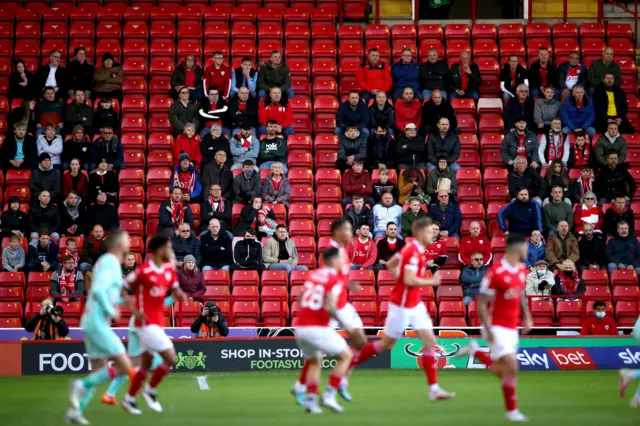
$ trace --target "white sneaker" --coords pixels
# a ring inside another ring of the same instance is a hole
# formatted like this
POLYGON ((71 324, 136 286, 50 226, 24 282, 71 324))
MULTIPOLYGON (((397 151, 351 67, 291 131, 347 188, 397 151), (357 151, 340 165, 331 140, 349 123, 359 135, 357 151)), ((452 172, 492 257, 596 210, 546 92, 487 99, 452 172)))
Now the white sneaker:
POLYGON ((341 413, 344 411, 343 407, 338 404, 336 398, 335 399, 335 394, 333 395, 328 395, 325 393, 322 397, 322 405, 337 413, 341 413))
POLYGON ((323 411, 316 405, 312 405, 314 406, 307 406, 306 408, 306 412, 310 414, 323 414, 323 411))
POLYGON ((631 408, 640 408, 640 396, 637 395, 637 394, 630 400, 630 404, 629 404, 631 408))
POLYGON ((623 398, 627 387, 632 380, 633 380, 632 375, 633 371, 629 369, 622 369, 619 371, 620 377, 620 382, 619 386, 620 392, 620 397, 623 398))
POLYGON ((123 408, 131 414, 135 415, 139 415, 143 413, 138 409, 136 405, 135 401, 130 401, 125 397, 122 402, 121 404, 123 408))
POLYGON ((142 389, 141 394, 146 403, 149 407, 151 409, 156 412, 161 413, 163 410, 161 405, 157 400, 155 393, 150 391, 147 389, 142 389))
POLYGON ((428 396, 428 400, 433 401, 446 400, 454 398, 457 394, 450 392, 448 392, 440 388, 436 389, 438 390, 430 390, 428 396))
POLYGON ((478 349, 478 344, 475 340, 471 340, 471 342, 462 348, 454 355, 454 358, 460 358, 464 356, 469 356, 476 353, 478 349))
POLYGON ((73 408, 74 409, 79 412, 80 403, 86 394, 86 390, 81 380, 75 380, 70 383, 69 400, 73 408))
POLYGON ((89 425, 90 423, 87 419, 83 417, 79 410, 73 408, 69 408, 65 414, 65 422, 68 424, 74 424, 89 425))
POLYGON ((529 419, 518 410, 516 409, 517 410, 510 411, 505 414, 506 419, 510 421, 519 422, 527 422, 528 420, 529 419))

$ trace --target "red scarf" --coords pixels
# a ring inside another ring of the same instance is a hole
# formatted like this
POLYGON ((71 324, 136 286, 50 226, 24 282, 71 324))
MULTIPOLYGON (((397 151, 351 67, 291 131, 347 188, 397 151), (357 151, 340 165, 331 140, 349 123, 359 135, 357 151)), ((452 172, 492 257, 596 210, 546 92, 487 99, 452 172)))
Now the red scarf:
POLYGON ((574 293, 577 289, 579 282, 579 277, 576 269, 570 277, 566 277, 563 271, 556 271, 556 275, 559 279, 561 288, 564 292, 569 294, 574 293))
POLYGON ((580 167, 584 165, 589 165, 590 159, 591 150, 587 148, 586 142, 582 149, 575 143, 573 148, 574 152, 575 166, 580 167))
POLYGON ((585 179, 581 177, 580 179, 581 181, 581 185, 582 189, 581 192, 581 198, 586 192, 590 192, 591 190, 591 179, 589 178, 585 179))
POLYGON ((195 185, 195 172, 188 170, 184 173, 180 168, 178 171, 174 171, 173 182, 175 187, 180 187, 184 192, 189 193, 193 192, 195 185))
POLYGON ((564 143, 563 137, 562 133, 557 135, 558 141, 556 145, 554 134, 550 129, 547 138, 547 161, 550 163, 555 160, 562 160, 563 155, 564 143))
POLYGON ((251 145, 251 136, 249 136, 249 139, 245 139, 239 134, 238 134, 235 136, 240 143, 243 148, 249 148, 251 145))
POLYGON ((75 270, 68 274, 66 272, 63 267, 59 275, 59 281, 60 293, 64 302, 68 302, 69 300, 68 296, 72 294, 75 290, 75 286, 76 274, 75 270))
POLYGON ((215 210, 214 204, 216 201, 214 201, 212 196, 209 196, 208 201, 209 202, 212 209, 212 210, 217 211, 223 212, 224 210, 225 205, 224 204, 224 198, 220 197, 219 201, 216 202, 218 202, 218 208, 219 209, 215 210))
POLYGON ((521 136, 516 134, 517 139, 518 143, 516 151, 516 157, 519 156, 523 156, 528 159, 528 156, 525 144, 526 137, 526 133, 522 135, 521 136))
POLYGON ((170 207, 172 214, 172 220, 174 225, 174 229, 178 229, 179 225, 184 222, 184 205, 183 200, 175 204, 172 200, 170 203, 170 207))
POLYGON ((68 251, 70 250, 66 249, 65 250, 65 256, 69 256, 72 257, 75 263, 78 264, 79 256, 77 249, 74 253, 68 251))
MULTIPOLYGON (((461 90, 466 91, 467 91, 468 87, 469 75, 464 71, 464 67, 460 62, 461 76, 461 90)), ((471 67, 472 63, 471 61, 468 66, 471 67)))

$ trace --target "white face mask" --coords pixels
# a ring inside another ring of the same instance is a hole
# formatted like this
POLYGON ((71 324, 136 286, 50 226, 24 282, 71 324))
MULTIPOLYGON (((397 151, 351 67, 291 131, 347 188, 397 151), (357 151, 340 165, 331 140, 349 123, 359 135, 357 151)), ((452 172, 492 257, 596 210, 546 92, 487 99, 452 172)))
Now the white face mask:
POLYGON ((596 316, 600 319, 602 319, 606 316, 606 312, 595 312, 596 316))

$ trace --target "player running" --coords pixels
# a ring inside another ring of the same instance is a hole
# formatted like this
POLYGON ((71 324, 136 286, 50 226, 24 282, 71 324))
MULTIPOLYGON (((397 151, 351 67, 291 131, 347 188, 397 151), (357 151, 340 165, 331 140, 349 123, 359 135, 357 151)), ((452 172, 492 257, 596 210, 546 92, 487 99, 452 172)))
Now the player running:
POLYGON ((156 388, 162 380, 176 363, 176 354, 172 341, 163 330, 164 316, 164 302, 165 296, 169 290, 175 301, 186 301, 186 295, 179 289, 177 276, 171 262, 172 252, 171 240, 165 236, 154 236, 148 245, 153 257, 147 262, 125 277, 125 287, 134 293, 136 297, 136 307, 147 317, 142 320, 136 319, 135 324, 140 341, 141 363, 136 373, 131 378, 129 390, 122 403, 123 407, 132 414, 141 414, 135 403, 135 397, 145 381, 153 364, 154 354, 158 353, 164 361, 154 370, 149 382, 142 391, 142 395, 146 403, 153 411, 162 412, 162 407, 156 396, 156 388))
MULTIPOLYGON (((343 290, 340 294, 337 301, 338 318, 330 320, 330 327, 335 329, 340 327, 349 335, 354 353, 358 353, 365 345, 367 341, 363 328, 363 323, 353 305, 348 302, 347 290, 357 292, 361 289, 358 283, 349 283, 350 261, 345 246, 350 242, 353 236, 353 229, 351 224, 348 220, 341 218, 334 221, 331 226, 332 239, 330 243, 332 247, 338 249, 341 257, 342 268, 339 272, 339 277, 343 286, 343 290)), ((305 405, 306 376, 310 363, 305 359, 298 381, 294 385, 292 392, 296 398, 296 402, 300 405, 305 405)), ((348 391, 348 374, 345 374, 338 390, 340 396, 347 401, 351 402, 352 398, 348 391)))
MULTIPOLYGON (((125 381, 132 367, 124 346, 120 339, 111 328, 111 321, 119 319, 120 313, 116 305, 123 301, 123 279, 120 265, 122 261, 124 253, 129 251, 129 236, 125 231, 115 230, 110 233, 104 242, 107 252, 99 258, 93 269, 93 284, 89 293, 80 324, 83 332, 86 351, 94 371, 82 379, 74 380, 70 386, 70 394, 69 398, 72 406, 67 412, 65 417, 66 423, 90 424, 81 414, 91 400, 96 387, 115 377, 125 381), (108 360, 113 360, 113 366, 106 365, 108 360)), ((135 309, 131 309, 134 316, 140 316, 139 312, 135 309)))
POLYGON ((321 404, 337 413, 343 412, 343 408, 336 402, 336 393, 352 360, 352 353, 345 340, 334 328, 330 327, 331 318, 338 318, 337 304, 341 293, 345 291, 340 274, 343 264, 341 253, 337 248, 332 247, 325 250, 322 255, 324 265, 321 269, 311 272, 309 280, 305 284, 305 290, 300 299, 301 308, 296 333, 297 346, 304 352, 305 361, 308 365, 305 377, 306 381, 306 412, 313 414, 319 414, 323 412, 318 405, 318 387, 324 354, 335 358, 337 362, 329 378, 329 384, 322 396, 321 404))
POLYGON ((517 408, 516 381, 519 365, 516 356, 519 346, 518 325, 521 311, 524 315, 522 334, 528 333, 532 326, 532 318, 528 308, 527 298, 523 296, 525 285, 525 278, 528 272, 523 262, 527 255, 527 247, 524 239, 519 236, 508 236, 505 256, 500 261, 493 264, 482 281, 477 301, 478 313, 483 329, 483 335, 491 347, 491 355, 478 350, 478 345, 474 340, 457 354, 458 357, 466 355, 473 356, 492 370, 501 380, 507 420, 521 422, 529 421, 517 408), (489 302, 493 305, 492 312, 489 316, 488 309, 489 302))
MULTIPOLYGON (((620 396, 623 398, 627 387, 632 381, 636 380, 640 380, 640 370, 621 369, 620 372, 620 396)), ((640 385, 630 402, 630 406, 633 408, 640 408, 640 385)), ((633 336, 638 344, 640 344, 640 316, 636 322, 633 329, 633 336)))
POLYGON ((436 339, 432 330, 433 324, 425 306, 421 299, 420 287, 427 286, 438 286, 440 282, 439 274, 427 278, 426 269, 427 263, 425 251, 427 246, 431 243, 433 232, 431 228, 432 222, 430 218, 422 218, 413 223, 412 229, 413 241, 405 246, 401 251, 389 260, 387 267, 397 279, 389 300, 389 309, 385 324, 384 335, 380 340, 367 343, 354 362, 357 365, 385 351, 391 350, 407 328, 412 327, 417 333, 423 344, 422 357, 422 366, 425 372, 429 386, 428 398, 432 401, 444 400, 453 398, 455 394, 444 390, 438 385, 436 355, 434 349, 436 345, 436 339))

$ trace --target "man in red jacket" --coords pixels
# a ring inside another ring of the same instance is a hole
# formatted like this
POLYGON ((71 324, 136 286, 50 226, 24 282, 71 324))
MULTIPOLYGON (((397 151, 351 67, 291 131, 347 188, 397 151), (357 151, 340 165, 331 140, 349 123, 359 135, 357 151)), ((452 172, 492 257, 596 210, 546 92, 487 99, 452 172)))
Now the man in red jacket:
POLYGON ((381 91, 387 93, 392 89, 392 78, 390 72, 390 66, 385 62, 381 61, 379 51, 375 48, 371 48, 368 53, 367 59, 359 68, 356 75, 357 84, 362 91, 361 96, 364 101, 368 102, 371 98, 375 98, 376 94, 381 91))
POLYGON ((461 263, 466 266, 471 265, 471 257, 473 253, 481 253, 485 261, 484 264, 487 265, 491 262, 492 256, 489 239, 485 236, 481 234, 481 227, 479 222, 475 221, 470 224, 469 233, 471 235, 462 237, 460 244, 458 257, 461 263))
POLYGON ((350 270, 373 270, 375 261, 377 257, 377 247, 375 241, 370 236, 370 232, 369 225, 364 223, 360 225, 360 231, 357 237, 352 239, 345 248, 351 261, 350 270))
POLYGON ((371 206, 375 205, 375 202, 371 196, 373 191, 372 180, 368 170, 363 170, 363 161, 360 159, 354 159, 352 166, 346 170, 342 178, 342 188, 344 196, 345 197, 342 202, 343 208, 352 203, 352 199, 355 195, 359 195, 363 197, 365 203, 371 206))
POLYGON ((401 132, 404 131, 406 125, 410 123, 414 124, 419 128, 421 128, 422 120, 422 105, 420 101, 414 97, 414 92, 412 88, 408 87, 404 89, 402 98, 397 100, 395 104, 395 121, 396 129, 401 132))
POLYGON ((216 88, 223 99, 227 99, 229 94, 231 78, 232 77, 230 67, 224 64, 224 57, 221 51, 217 51, 213 53, 214 64, 205 67, 203 80, 204 88, 204 93, 207 94, 209 88, 216 88))
POLYGON ((288 101, 283 101, 281 89, 277 87, 270 88, 269 97, 262 100, 259 105, 258 112, 259 122, 260 126, 258 130, 258 137, 267 133, 267 124, 269 120, 275 120, 277 123, 277 133, 283 135, 285 139, 295 133, 292 126, 293 120, 293 114, 288 101))
POLYGON ((599 336, 608 335, 616 336, 619 334, 615 320, 610 316, 606 316, 606 304, 602 301, 596 301, 593 306, 594 311, 594 315, 586 317, 581 330, 581 335, 599 336))

